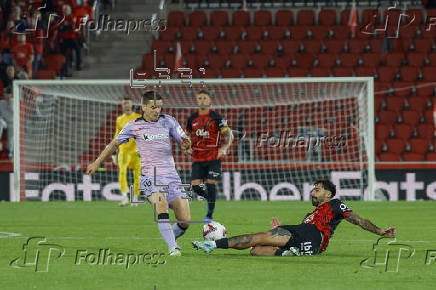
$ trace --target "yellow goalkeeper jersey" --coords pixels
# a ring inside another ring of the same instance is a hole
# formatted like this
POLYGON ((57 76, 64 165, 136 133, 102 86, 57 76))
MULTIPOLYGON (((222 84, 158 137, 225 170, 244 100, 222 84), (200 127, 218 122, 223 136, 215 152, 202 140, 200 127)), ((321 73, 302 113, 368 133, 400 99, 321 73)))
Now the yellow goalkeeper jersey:
MULTIPOLYGON (((114 137, 115 139, 127 123, 141 117, 141 115, 135 112, 131 113, 133 114, 128 115, 124 114, 118 117, 117 116, 116 125, 116 131, 114 137)), ((136 151, 137 147, 134 139, 132 138, 126 143, 120 144, 119 149, 120 151, 131 152, 136 151)))

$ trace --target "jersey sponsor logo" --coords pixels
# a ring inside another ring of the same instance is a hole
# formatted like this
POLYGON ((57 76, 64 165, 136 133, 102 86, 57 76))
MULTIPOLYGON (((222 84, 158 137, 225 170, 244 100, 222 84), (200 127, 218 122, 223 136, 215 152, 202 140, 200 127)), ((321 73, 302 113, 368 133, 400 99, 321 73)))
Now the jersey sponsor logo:
POLYGON ((308 223, 312 221, 313 221, 314 215, 314 213, 313 213, 309 215, 304 219, 303 223, 308 223))
POLYGON ((143 135, 143 139, 146 141, 151 141, 161 139, 167 139, 169 138, 169 134, 167 133, 163 133, 165 134, 154 134, 156 135, 145 134, 143 135))
POLYGON ((341 208, 342 212, 350 211, 350 210, 345 204, 341 203, 340 206, 340 210, 341 208))
POLYGON ((210 136, 209 131, 202 129, 197 129, 196 134, 198 136, 205 137, 203 138, 208 138, 210 136))

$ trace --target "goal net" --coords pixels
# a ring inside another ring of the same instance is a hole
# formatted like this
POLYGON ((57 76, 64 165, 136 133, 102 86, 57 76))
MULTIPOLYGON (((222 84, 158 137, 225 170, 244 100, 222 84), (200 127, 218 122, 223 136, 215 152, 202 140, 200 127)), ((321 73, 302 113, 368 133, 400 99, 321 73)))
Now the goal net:
MULTIPOLYGON (((196 109, 195 93, 205 86, 212 94, 212 108, 226 119, 235 137, 227 156, 222 161, 222 174, 218 184, 218 198, 230 200, 252 199, 269 200, 310 200, 310 191, 314 180, 329 178, 337 185, 337 196, 344 199, 358 199, 373 200, 374 171, 373 128, 374 124, 373 107, 373 78, 261 78, 257 79, 206 79, 204 83, 194 79, 190 85, 177 80, 168 80, 159 84, 156 80, 148 81, 146 89, 157 88, 164 101, 162 113, 173 115, 184 128, 188 118, 196 109)), ((15 200, 68 200, 120 200, 117 168, 109 159, 104 162, 98 172, 92 176, 85 175, 86 165, 93 161, 111 140, 115 132, 116 117, 122 114, 120 103, 128 95, 140 113, 140 98, 145 89, 131 88, 128 81, 88 81, 15 81, 14 88, 15 121, 14 126, 14 186, 15 200)), ((177 168, 184 183, 190 183, 191 159, 181 153, 174 144, 174 154, 177 168)), ((129 185, 133 182, 129 172, 129 185)))

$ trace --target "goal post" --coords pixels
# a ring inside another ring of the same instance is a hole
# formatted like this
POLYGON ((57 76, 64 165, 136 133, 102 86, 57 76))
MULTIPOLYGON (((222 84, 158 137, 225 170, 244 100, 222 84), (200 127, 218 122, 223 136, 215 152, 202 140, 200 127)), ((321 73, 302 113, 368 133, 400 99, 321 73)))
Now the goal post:
MULTIPOLYGON (((373 77, 330 78, 263 78, 231 79, 194 79, 189 84, 187 80, 147 80, 145 90, 156 89, 162 95, 164 102, 162 113, 174 116, 185 128, 187 119, 196 109, 195 93, 202 89, 210 90, 212 97, 212 108, 224 117, 234 132, 235 139, 228 156, 222 160, 222 176, 219 182, 219 197, 227 199, 296 200, 308 200, 311 182, 321 178, 329 178, 337 185, 339 197, 366 200, 374 200, 375 173, 374 168, 374 88, 373 77)), ((20 80, 14 82, 14 191, 15 201, 32 200, 116 200, 120 199, 117 168, 108 160, 103 163, 101 170, 91 177, 84 174, 86 167, 113 137, 116 117, 121 114, 120 104, 124 96, 128 96, 138 107, 143 89, 130 87, 130 80, 20 80)), ((184 182, 190 182, 191 159, 185 156, 174 146, 176 165, 184 182)))

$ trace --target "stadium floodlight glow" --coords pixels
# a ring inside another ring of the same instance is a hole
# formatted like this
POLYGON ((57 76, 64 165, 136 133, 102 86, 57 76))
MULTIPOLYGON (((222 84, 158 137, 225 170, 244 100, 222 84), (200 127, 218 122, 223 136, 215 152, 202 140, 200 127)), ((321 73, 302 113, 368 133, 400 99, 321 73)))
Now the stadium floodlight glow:
MULTIPOLYGON (((318 178, 329 178, 337 185, 338 197, 368 200, 374 200, 375 175, 374 170, 374 90, 373 77, 328 77, 323 78, 284 78, 206 79, 206 88, 213 93, 211 107, 227 119, 238 141, 233 144, 227 157, 222 160, 222 181, 218 182, 219 197, 230 199, 308 200, 311 184, 318 178)), ((117 168, 106 161, 101 170, 89 178, 84 178, 84 171, 87 166, 113 137, 118 106, 124 96, 128 95, 136 106, 141 104, 142 89, 130 88, 129 79, 117 80, 16 80, 14 86, 14 200, 64 200, 66 195, 71 200, 83 200, 86 192, 87 200, 115 200, 120 199, 117 168)), ((157 89, 163 97, 163 113, 174 116, 184 128, 188 117, 197 106, 194 92, 203 89, 204 79, 192 79, 192 89, 177 80, 147 80, 145 89, 153 90, 160 81, 163 87, 157 89)), ((184 155, 174 146, 176 166, 183 182, 190 183, 191 158, 184 155)))

